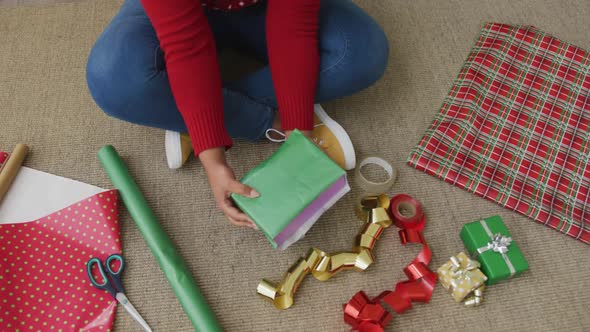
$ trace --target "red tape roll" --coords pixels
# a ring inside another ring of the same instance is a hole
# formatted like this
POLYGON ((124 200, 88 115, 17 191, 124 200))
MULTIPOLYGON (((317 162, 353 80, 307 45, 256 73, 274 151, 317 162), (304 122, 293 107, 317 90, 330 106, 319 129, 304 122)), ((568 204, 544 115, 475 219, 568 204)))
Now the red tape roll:
POLYGON ((392 197, 390 204, 390 212, 393 217, 393 221, 396 226, 401 228, 399 232, 400 242, 404 245, 408 243, 418 243, 423 245, 422 250, 413 261, 404 268, 404 273, 408 276, 408 280, 402 281, 397 283, 394 291, 387 290, 371 300, 363 291, 359 291, 344 307, 344 321, 352 326, 353 331, 367 332, 382 331, 392 318, 391 314, 386 310, 382 303, 386 303, 396 313, 401 314, 412 307, 412 302, 429 302, 437 280, 437 275, 428 268, 432 254, 422 234, 425 223, 425 217, 420 203, 411 196, 403 194, 392 197))
POLYGON ((393 217, 394 224, 398 227, 404 229, 422 231, 425 223, 425 219, 420 202, 406 194, 400 194, 393 197, 390 201, 390 212, 393 217))

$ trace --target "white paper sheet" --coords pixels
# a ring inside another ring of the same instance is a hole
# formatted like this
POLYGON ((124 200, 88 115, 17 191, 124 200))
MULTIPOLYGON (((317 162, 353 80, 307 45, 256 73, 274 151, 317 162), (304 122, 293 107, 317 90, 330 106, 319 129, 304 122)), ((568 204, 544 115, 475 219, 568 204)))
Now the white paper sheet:
POLYGON ((70 179, 54 175, 25 167, 22 167, 10 188, 5 197, 0 203, 0 223, 12 223, 33 221, 50 214, 85 198, 96 194, 105 191, 105 189, 70 179))

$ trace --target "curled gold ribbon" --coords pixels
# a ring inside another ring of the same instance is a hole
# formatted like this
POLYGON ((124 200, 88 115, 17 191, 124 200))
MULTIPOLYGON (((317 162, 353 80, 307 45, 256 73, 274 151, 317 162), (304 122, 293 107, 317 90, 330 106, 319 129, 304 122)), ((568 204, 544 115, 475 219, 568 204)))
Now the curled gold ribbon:
POLYGON ((353 247, 351 252, 341 252, 330 254, 316 248, 311 248, 305 258, 301 258, 290 267, 278 284, 274 284, 264 278, 257 287, 258 294, 272 301, 276 309, 286 309, 293 305, 295 292, 305 277, 310 273, 316 280, 326 281, 341 271, 346 270, 364 271, 374 262, 375 258, 372 251, 383 230, 393 223, 387 211, 389 207, 389 198, 384 194, 379 195, 372 195, 361 198, 356 207, 356 215, 365 222, 355 238, 353 247))
POLYGON ((483 292, 485 288, 485 286, 483 285, 473 291, 472 293, 473 295, 469 297, 464 301, 464 305, 468 307, 477 306, 479 306, 483 301, 483 292))
POLYGON ((340 271, 353 269, 357 271, 364 271, 374 262, 374 258, 371 249, 365 248, 360 248, 359 252, 343 252, 332 254, 328 254, 323 257, 318 264, 314 266, 312 273, 313 277, 321 281, 325 281, 331 278, 340 271))
POLYGON ((392 224, 392 221, 387 211, 389 209, 390 201, 388 196, 384 194, 378 195, 370 195, 362 197, 357 203, 355 209, 356 214, 359 219, 368 223, 378 224, 386 228, 392 224))
POLYGON ((274 305, 278 309, 285 309, 292 306, 294 294, 304 278, 319 261, 324 253, 312 247, 308 252, 305 258, 300 258, 296 263, 292 265, 284 275, 281 281, 276 285, 265 279, 260 282, 257 288, 257 293, 262 296, 272 300, 274 305))

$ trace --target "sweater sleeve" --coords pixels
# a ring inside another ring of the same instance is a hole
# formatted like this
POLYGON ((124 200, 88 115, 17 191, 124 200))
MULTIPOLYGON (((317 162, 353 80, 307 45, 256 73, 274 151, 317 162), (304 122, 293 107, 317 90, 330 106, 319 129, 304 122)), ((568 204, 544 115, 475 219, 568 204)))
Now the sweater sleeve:
POLYGON ((274 84, 283 131, 295 129, 308 130, 313 129, 313 106, 315 98, 319 69, 318 37, 320 0, 268 0, 267 15, 267 39, 270 68, 274 84))
POLYGON ((196 0, 140 0, 157 34, 161 47, 164 52, 167 71, 172 91, 178 108, 182 115, 188 130, 196 155, 203 151, 211 148, 223 146, 229 148, 232 143, 224 125, 224 121, 222 97, 222 87, 213 36, 200 1, 196 0))

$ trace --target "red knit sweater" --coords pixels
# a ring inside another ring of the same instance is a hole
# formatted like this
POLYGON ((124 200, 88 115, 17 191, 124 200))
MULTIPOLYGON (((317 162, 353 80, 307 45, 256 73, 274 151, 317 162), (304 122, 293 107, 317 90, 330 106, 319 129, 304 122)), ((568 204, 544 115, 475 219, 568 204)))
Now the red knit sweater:
MULTIPOLYGON (((164 52, 168 75, 174 97, 188 129, 196 155, 207 149, 223 146, 229 148, 232 143, 224 125, 222 97, 222 86, 213 36, 203 9, 202 2, 198 0, 140 0, 155 29, 164 52)), ((267 16, 266 20, 267 30, 266 34, 270 66, 283 130, 299 129, 304 130, 311 130, 313 126, 313 106, 319 67, 318 38, 319 4, 321 0, 268 0, 267 16)))

